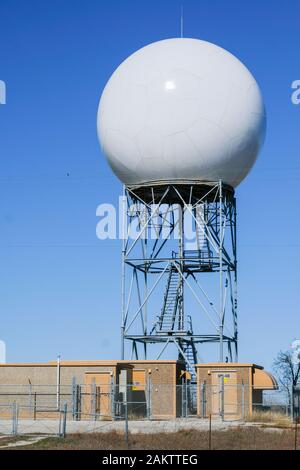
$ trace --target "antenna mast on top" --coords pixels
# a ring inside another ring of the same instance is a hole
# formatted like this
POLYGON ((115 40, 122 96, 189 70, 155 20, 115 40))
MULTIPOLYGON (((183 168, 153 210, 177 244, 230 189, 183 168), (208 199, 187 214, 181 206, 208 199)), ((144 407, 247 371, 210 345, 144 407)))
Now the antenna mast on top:
POLYGON ((181 38, 183 38, 183 29, 184 23, 183 25, 184 19, 184 12, 183 5, 181 5, 181 15, 180 24, 181 34, 181 38))

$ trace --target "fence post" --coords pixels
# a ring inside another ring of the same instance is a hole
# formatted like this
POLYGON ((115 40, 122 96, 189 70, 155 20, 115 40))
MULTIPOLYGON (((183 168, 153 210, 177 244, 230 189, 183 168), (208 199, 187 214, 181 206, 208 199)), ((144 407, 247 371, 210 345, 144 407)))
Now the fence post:
POLYGON ((33 415, 33 419, 36 420, 37 404, 37 392, 34 392, 34 406, 33 415))
POLYGON ((63 437, 67 436, 66 435, 66 431, 67 415, 67 402, 65 402, 64 406, 63 423, 63 437))
POLYGON ((211 412, 209 415, 209 447, 208 445, 210 451, 211 449, 211 445, 212 439, 211 440, 212 435, 211 437, 212 432, 211 419, 211 412))
POLYGON ((221 398, 220 408, 220 413, 222 421, 224 421, 224 375, 223 375, 219 378, 221 378, 221 388, 220 392, 221 398))
POLYGON ((57 356, 57 360, 56 375, 56 405, 58 411, 60 407, 60 356, 57 356))
POLYGON ((292 421, 295 422, 295 417, 296 416, 295 409, 295 398, 294 387, 292 384, 291 389, 291 411, 292 421))
POLYGON ((17 435, 18 429, 18 407, 16 402, 13 402, 12 407, 12 433, 15 437, 17 435))
POLYGON ((115 388, 115 384, 113 375, 111 376, 110 387, 110 392, 111 414, 112 420, 115 420, 115 392, 116 394, 115 388))
POLYGON ((59 418, 58 435, 60 437, 62 437, 62 410, 60 410, 59 414, 59 418))
POLYGON ((81 385, 77 385, 77 420, 81 420, 82 404, 82 390, 81 385))
POLYGON ((206 416, 206 382, 204 381, 201 385, 201 393, 202 411, 202 418, 205 418, 206 416))
POLYGON ((187 379, 186 377, 185 384, 185 416, 187 419, 188 415, 188 400, 189 396, 188 392, 190 391, 189 386, 187 379))
POLYGON ((32 410, 32 385, 30 381, 29 379, 29 417, 32 410))
POLYGON ((146 401, 147 405, 147 418, 150 419, 151 419, 151 387, 151 375, 148 375, 147 380, 147 397, 146 401))
POLYGON ((242 384, 242 395, 241 399, 242 411, 241 409, 242 413, 240 414, 242 414, 242 418, 244 421, 245 417, 245 386, 243 381, 242 384))
POLYGON ((59 437, 64 438, 65 438, 66 434, 66 430, 67 412, 67 402, 65 402, 63 409, 60 410, 59 423, 59 437))
POLYGON ((74 376, 72 379, 72 416, 73 420, 76 420, 77 418, 77 405, 78 401, 77 392, 78 392, 77 385, 76 377, 74 376))
POLYGON ((128 404, 126 400, 125 407, 125 440, 127 448, 129 448, 129 438, 128 421, 128 404))
POLYGON ((97 405, 96 404, 96 393, 97 389, 96 388, 96 384, 95 379, 93 379, 91 393, 91 409, 93 416, 94 414, 94 419, 96 422, 96 414, 97 408, 96 410, 97 405))
POLYGON ((181 412, 181 417, 184 417, 184 409, 185 411, 184 402, 184 383, 182 379, 181 386, 181 409, 182 407, 181 412))

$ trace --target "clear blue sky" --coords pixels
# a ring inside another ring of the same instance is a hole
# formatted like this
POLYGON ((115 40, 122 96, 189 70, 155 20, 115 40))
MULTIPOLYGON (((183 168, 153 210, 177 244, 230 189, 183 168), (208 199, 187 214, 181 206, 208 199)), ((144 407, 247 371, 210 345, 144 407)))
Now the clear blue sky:
POLYGON ((300 187, 299 140, 300 106, 291 105, 291 81, 300 79, 299 30, 300 5, 298 1, 162 0, 79 0, 0 0, 0 79, 7 83, 7 104, 0 107, 0 338, 7 343, 7 361, 48 361, 59 353, 66 359, 119 358, 120 274, 120 243, 116 241, 99 241, 96 237, 96 206, 102 202, 116 202, 122 188, 101 155, 96 134, 96 114, 99 97, 108 78, 121 61, 137 49, 151 42, 180 35, 180 3, 185 5, 185 35, 211 41, 229 50, 245 63, 259 82, 266 103, 268 126, 266 143, 254 169, 238 189, 238 223, 240 360, 256 362, 269 367, 278 350, 287 348, 294 338, 299 338, 300 267, 300 187))

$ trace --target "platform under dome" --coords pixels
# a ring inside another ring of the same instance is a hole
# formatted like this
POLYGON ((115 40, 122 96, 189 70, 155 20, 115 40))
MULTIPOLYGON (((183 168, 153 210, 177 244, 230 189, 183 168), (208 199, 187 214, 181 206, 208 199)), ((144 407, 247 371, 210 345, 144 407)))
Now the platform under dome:
POLYGON ((139 50, 126 59, 114 72, 103 91, 98 110, 98 132, 103 151, 116 175, 127 185, 138 185, 155 181, 222 181, 233 187, 237 186, 250 170, 254 163, 264 138, 265 130, 265 112, 260 90, 254 78, 245 66, 229 52, 213 44, 201 40, 184 38, 174 38, 153 43, 139 50))
MULTIPOLYGON (((194 180, 162 181, 158 181, 126 186, 128 190, 133 198, 134 199, 138 199, 147 204, 155 204, 159 203, 170 204, 178 204, 182 206, 186 204, 199 204, 202 199, 209 203, 218 200, 219 194, 219 182, 203 182, 194 180)), ((234 196, 234 189, 230 186, 222 183, 222 188, 223 196, 232 199, 234 196)))

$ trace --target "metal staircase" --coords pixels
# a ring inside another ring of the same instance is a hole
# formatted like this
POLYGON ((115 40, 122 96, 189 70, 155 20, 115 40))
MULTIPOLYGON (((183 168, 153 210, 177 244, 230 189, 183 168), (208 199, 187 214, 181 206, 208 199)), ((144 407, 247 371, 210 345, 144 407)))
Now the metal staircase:
MULTIPOLYGON (((181 341, 180 344, 181 350, 183 351, 184 355, 182 359, 186 362, 186 369, 191 375, 191 382, 195 382, 196 380, 196 375, 195 366, 198 362, 197 357, 197 350, 194 342, 192 336, 190 339, 186 337, 185 341, 181 341)), ((188 331, 188 335, 193 335, 193 331, 192 320, 190 316, 188 318, 189 326, 188 331)))
POLYGON ((185 250, 184 254, 187 259, 185 263, 185 267, 189 268, 193 268, 198 271, 211 271, 212 267, 213 253, 207 235, 207 229, 203 221, 205 215, 203 206, 198 206, 195 210, 195 219, 198 221, 195 224, 195 233, 196 237, 195 244, 196 245, 194 250, 185 250))
POLYGON ((164 297, 164 301, 160 317, 156 325, 156 332, 165 334, 166 333, 172 333, 180 329, 180 320, 177 315, 180 298, 180 294, 181 278, 177 270, 174 266, 170 265, 170 270, 168 278, 164 297))
POLYGON ((194 343, 192 339, 191 341, 185 343, 182 347, 183 352, 184 352, 186 363, 186 369, 191 375, 191 382, 195 382, 196 378, 195 366, 197 362, 197 351, 194 343))
POLYGON ((186 322, 184 322, 182 312, 180 306, 182 298, 182 278, 175 266, 171 263, 165 291, 163 307, 162 308, 161 313, 151 333, 155 330, 155 334, 163 336, 172 336, 177 339, 178 344, 183 354, 179 353, 179 359, 180 359, 186 362, 186 369, 191 375, 191 382, 195 381, 196 377, 194 365, 197 363, 197 351, 192 338, 193 332, 191 317, 189 316, 186 322))

